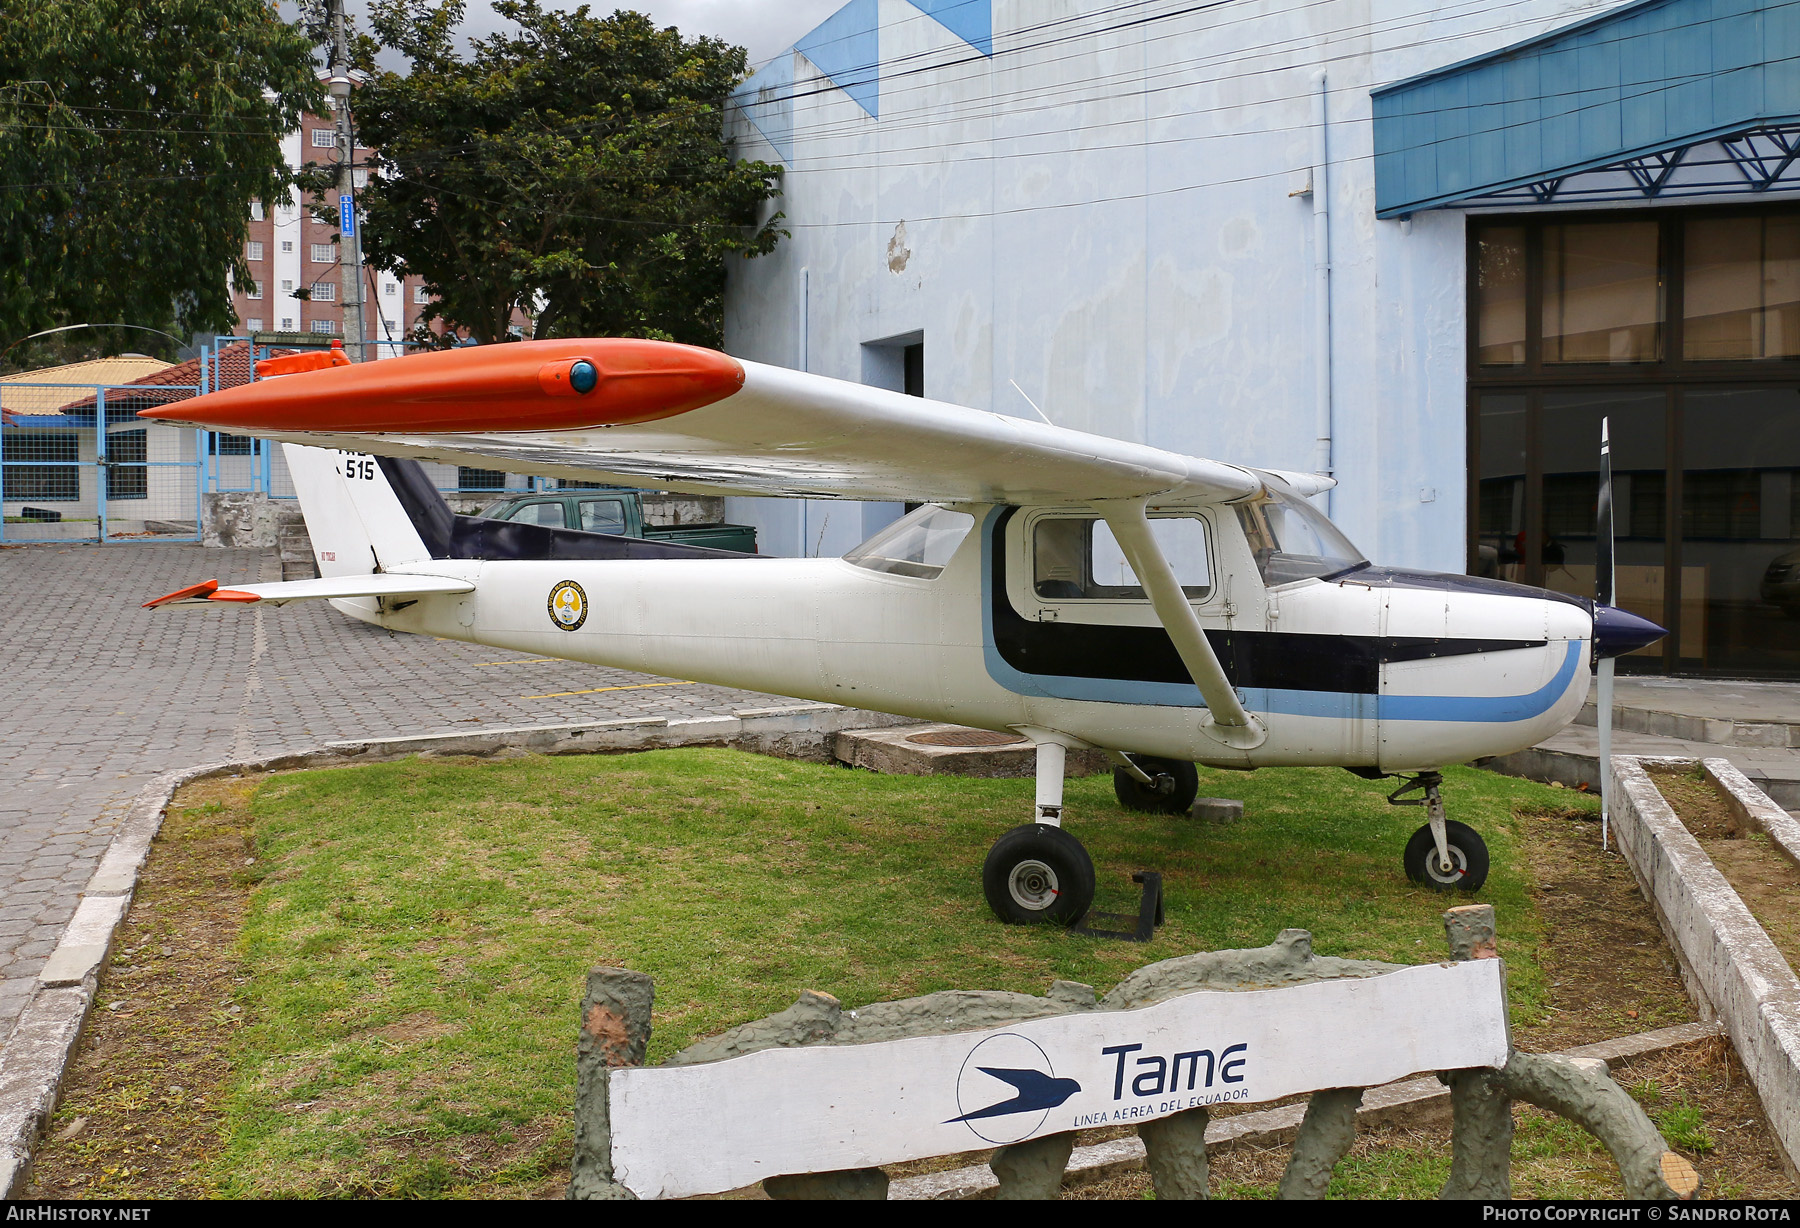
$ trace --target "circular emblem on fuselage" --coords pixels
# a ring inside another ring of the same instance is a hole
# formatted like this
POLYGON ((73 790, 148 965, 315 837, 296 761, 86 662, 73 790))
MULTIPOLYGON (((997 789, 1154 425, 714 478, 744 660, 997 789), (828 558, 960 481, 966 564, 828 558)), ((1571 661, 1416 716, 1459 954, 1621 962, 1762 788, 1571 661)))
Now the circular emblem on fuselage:
POLYGON ((588 613, 588 602, 583 588, 575 581, 561 581, 552 588, 546 605, 551 621, 562 630, 575 631, 583 625, 588 613))

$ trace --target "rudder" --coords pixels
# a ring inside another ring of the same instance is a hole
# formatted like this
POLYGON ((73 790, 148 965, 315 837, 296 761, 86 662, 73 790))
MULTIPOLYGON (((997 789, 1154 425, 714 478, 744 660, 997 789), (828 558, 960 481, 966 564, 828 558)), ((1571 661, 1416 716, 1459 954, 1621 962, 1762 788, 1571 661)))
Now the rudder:
POLYGON ((431 553, 375 458, 364 454, 284 443, 283 451, 307 525, 320 577, 366 574, 431 559, 431 553))

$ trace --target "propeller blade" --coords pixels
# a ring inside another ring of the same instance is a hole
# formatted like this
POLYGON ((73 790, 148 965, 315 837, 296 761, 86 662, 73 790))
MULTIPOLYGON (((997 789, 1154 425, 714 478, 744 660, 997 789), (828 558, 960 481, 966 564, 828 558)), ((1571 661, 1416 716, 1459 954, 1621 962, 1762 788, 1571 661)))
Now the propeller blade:
POLYGON ((1608 419, 1603 418, 1601 425, 1601 448, 1597 518, 1596 549, 1596 601, 1598 605, 1609 606, 1615 605, 1614 524, 1613 488, 1608 419))
MULTIPOLYGON (((1613 495, 1608 418, 1603 418, 1601 425, 1601 450, 1596 535, 1596 642, 1600 639, 1601 611, 1613 605, 1615 597, 1614 533, 1613 495)), ((1611 756, 1613 707, 1614 655, 1600 657, 1598 672, 1597 718, 1599 751, 1597 764, 1600 780, 1603 851, 1609 847, 1610 814, 1612 809, 1611 756)))

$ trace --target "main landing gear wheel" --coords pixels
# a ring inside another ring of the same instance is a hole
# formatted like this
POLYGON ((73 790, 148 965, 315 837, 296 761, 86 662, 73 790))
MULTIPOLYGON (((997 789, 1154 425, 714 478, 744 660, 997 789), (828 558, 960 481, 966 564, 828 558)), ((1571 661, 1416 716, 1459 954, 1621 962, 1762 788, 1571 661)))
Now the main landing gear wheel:
POLYGON ((1430 824, 1422 825, 1408 841, 1403 856, 1404 871, 1412 882, 1438 890, 1476 891, 1484 884, 1489 870, 1489 854, 1484 841, 1471 827, 1457 821, 1445 820, 1445 834, 1452 868, 1447 872, 1441 866, 1430 824))
POLYGON ((1129 759, 1153 780, 1149 784, 1139 781, 1124 767, 1115 767, 1113 774, 1114 791, 1120 805, 1129 810, 1148 813, 1175 814, 1186 813, 1191 807, 1198 793, 1198 774, 1194 763, 1132 754, 1129 759))
POLYGON ((990 850, 983 867, 982 880, 985 898, 999 919, 1008 924, 1047 923, 1066 926, 1077 924, 1091 907, 1095 892, 1095 871, 1090 857, 1080 842, 1058 827, 1036 823, 1019 826, 1004 834, 990 850))

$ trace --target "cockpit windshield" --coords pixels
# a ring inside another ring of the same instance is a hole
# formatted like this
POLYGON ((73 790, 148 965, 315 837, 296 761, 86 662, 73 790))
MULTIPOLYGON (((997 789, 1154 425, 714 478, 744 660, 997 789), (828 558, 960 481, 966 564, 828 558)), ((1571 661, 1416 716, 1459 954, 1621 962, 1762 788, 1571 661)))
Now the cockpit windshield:
POLYGON ((974 525, 973 516, 928 503, 878 532, 843 557, 844 561, 880 572, 925 579, 935 578, 943 571, 958 547, 974 525))
POLYGON ((1272 587, 1308 578, 1329 578, 1368 564, 1367 558, 1313 505, 1275 480, 1266 480, 1264 497, 1237 506, 1236 510, 1266 585, 1272 587))

